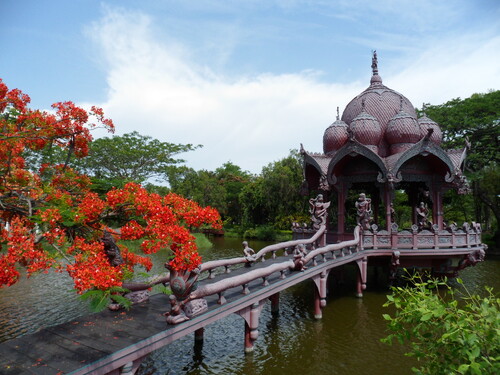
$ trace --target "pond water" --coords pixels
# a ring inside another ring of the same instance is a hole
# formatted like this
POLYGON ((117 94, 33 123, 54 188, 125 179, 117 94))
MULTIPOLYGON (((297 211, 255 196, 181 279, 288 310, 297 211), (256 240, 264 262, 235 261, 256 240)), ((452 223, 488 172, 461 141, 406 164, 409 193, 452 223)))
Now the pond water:
MULTIPOLYGON (((382 344, 379 340, 386 335, 385 324, 381 314, 391 312, 382 307, 388 292, 385 276, 381 272, 376 279, 373 271, 369 273, 367 289, 361 299, 354 297, 355 287, 355 273, 353 267, 347 267, 342 284, 335 283, 335 278, 330 277, 327 305, 323 311, 323 320, 316 321, 313 315, 313 282, 307 281, 283 292, 280 296, 280 313, 276 316, 271 315, 270 304, 265 305, 260 318, 259 334, 253 354, 245 355, 243 348, 244 322, 240 316, 233 315, 206 327, 203 344, 195 346, 193 336, 188 336, 155 352, 144 361, 139 371, 140 375, 161 374, 306 374, 324 375, 329 374, 371 374, 376 375, 411 374, 412 360, 404 356, 404 348, 382 344)), ((0 342, 33 332, 45 327, 65 322, 90 312, 85 302, 80 301, 72 291, 71 279, 50 273, 22 279, 19 283, 9 288, 0 289, 0 342)), ((500 258, 489 256, 486 261, 461 272, 460 276, 471 292, 481 292, 486 284, 493 287, 496 291, 500 290, 499 270, 500 258)), ((217 258, 241 255, 241 239, 214 238, 214 248, 201 250, 204 261, 217 258)), ((157 270, 162 271, 163 254, 158 254, 155 264, 157 270)), ((263 242, 250 241, 250 246, 257 250, 268 244, 263 242)))

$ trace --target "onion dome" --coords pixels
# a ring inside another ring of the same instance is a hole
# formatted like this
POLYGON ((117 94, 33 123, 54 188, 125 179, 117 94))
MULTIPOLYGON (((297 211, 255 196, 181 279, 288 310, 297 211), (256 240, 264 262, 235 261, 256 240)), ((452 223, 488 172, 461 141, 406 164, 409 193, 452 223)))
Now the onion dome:
POLYGON ((337 116, 336 121, 331 124, 325 131, 323 138, 323 149, 325 154, 327 154, 338 150, 347 142, 348 138, 348 125, 344 122, 339 119, 339 109, 337 106, 337 116))
MULTIPOLYGON (((378 73, 377 58, 375 51, 372 60, 372 75, 369 87, 349 102, 344 111, 341 119, 346 123, 350 124, 356 116, 360 114, 362 110, 362 102, 365 101, 365 111, 377 119, 381 127, 383 134, 387 128, 389 122, 395 114, 399 112, 401 99, 403 99, 402 107, 403 111, 416 119, 417 115, 411 102, 403 95, 383 85, 382 80, 378 73)), ((381 156, 385 156, 387 152, 384 139, 382 141, 380 152, 381 156)))
POLYGON ((416 116, 412 116, 403 111, 403 97, 400 100, 400 110, 389 122, 385 134, 385 138, 389 146, 389 154, 395 154, 407 150, 421 139, 421 132, 420 127, 417 121, 416 116))
MULTIPOLYGON (((430 137, 430 140, 439 146, 442 142, 442 132, 438 124, 428 117, 426 115, 424 111, 422 118, 421 116, 418 121, 420 128, 420 134, 421 138, 428 134, 428 129, 434 129, 430 137)), ((425 112, 425 105, 424 110, 425 112)))
POLYGON ((378 153, 379 144, 382 139, 382 130, 380 125, 376 118, 371 115, 365 111, 364 106, 364 100, 362 103, 362 110, 352 121, 349 128, 357 141, 369 148, 376 153, 378 153))

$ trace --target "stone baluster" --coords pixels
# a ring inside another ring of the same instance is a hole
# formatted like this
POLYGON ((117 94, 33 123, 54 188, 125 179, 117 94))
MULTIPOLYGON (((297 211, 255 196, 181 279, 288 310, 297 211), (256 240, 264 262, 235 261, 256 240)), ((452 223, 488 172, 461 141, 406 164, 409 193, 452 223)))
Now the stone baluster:
POLYGON ((225 292, 226 291, 222 291, 218 293, 218 299, 217 303, 220 305, 222 305, 226 303, 227 302, 224 296, 225 292))
POLYGON ((243 291, 242 289, 242 294, 247 295, 250 293, 248 286, 248 284, 243 284, 242 287, 243 291))

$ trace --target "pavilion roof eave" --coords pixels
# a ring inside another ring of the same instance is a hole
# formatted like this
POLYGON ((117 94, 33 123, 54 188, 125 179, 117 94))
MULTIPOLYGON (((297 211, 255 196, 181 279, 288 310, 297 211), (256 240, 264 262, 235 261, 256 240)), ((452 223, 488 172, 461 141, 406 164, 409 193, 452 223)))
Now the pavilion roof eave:
POLYGON ((439 146, 429 140, 428 137, 424 137, 410 148, 408 150, 404 151, 397 156, 393 155, 386 160, 389 173, 395 176, 399 174, 402 166, 411 159, 419 155, 427 155, 431 154, 440 159, 447 168, 447 172, 444 177, 447 182, 452 182, 457 176, 459 177, 462 175, 460 167, 460 162, 454 161, 446 151, 439 146))
POLYGON ((345 157, 350 156, 354 156, 358 155, 363 156, 367 159, 374 163, 378 167, 380 171, 381 177, 384 180, 387 175, 387 168, 385 164, 383 159, 377 154, 369 148, 355 140, 350 140, 334 154, 332 154, 328 167, 327 175, 329 179, 330 179, 337 164, 341 162, 345 157))

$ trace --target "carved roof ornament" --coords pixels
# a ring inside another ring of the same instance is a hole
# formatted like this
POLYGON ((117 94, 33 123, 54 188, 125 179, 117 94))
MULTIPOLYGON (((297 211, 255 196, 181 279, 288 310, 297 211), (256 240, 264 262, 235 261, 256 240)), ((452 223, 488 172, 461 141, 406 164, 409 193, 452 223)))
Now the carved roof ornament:
POLYGON ((372 71, 373 75, 378 75, 378 66, 377 53, 375 49, 373 52, 372 63, 371 68, 372 66, 372 71))
POLYGON ((372 67, 372 77, 370 82, 372 86, 376 85, 380 85, 382 84, 382 80, 378 73, 378 64, 377 53, 375 49, 373 52, 371 69, 372 67))

